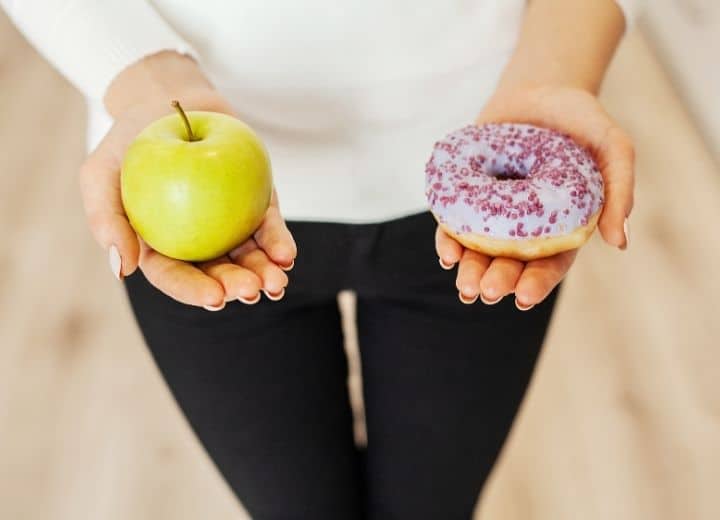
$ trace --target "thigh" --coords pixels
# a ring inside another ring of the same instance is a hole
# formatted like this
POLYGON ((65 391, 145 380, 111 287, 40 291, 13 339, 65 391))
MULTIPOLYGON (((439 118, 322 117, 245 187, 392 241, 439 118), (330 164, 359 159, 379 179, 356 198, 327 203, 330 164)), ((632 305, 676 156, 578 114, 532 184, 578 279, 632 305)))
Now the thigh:
POLYGON ((176 303, 158 292, 138 273, 127 279, 126 286, 135 315, 156 363, 190 424, 213 460, 252 516, 259 519, 309 518, 318 519, 356 518, 362 506, 359 496, 361 477, 352 434, 352 422, 346 383, 346 362, 337 304, 333 297, 306 299, 289 295, 280 302, 262 301, 253 307, 231 302, 221 311, 214 313, 176 303))
POLYGON ((376 259, 374 280, 379 284, 359 294, 357 309, 368 435, 367 460, 367 481, 370 518, 470 518, 475 502, 504 442, 533 371, 554 305, 555 292, 547 301, 527 312, 517 311, 511 296, 494 306, 464 305, 458 301, 453 272, 445 272, 438 266, 432 243, 433 222, 421 219, 415 224, 383 231, 377 251, 384 251, 384 258, 376 259), (391 280, 382 280, 391 264, 393 270, 391 290, 383 289, 391 280))

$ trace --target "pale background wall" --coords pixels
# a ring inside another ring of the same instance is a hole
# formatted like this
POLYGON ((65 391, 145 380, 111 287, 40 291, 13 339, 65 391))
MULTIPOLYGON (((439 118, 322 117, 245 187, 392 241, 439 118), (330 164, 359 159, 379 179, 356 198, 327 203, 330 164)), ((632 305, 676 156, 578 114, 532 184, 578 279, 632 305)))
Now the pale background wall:
MULTIPOLYGON (((633 215, 631 248, 625 254, 603 246, 596 237, 583 251, 568 280, 532 388, 479 509, 481 518, 496 520, 606 520, 715 520, 720 514, 716 484, 720 478, 720 385, 718 381, 720 322, 718 314, 720 239, 703 223, 720 221, 720 171, 706 144, 719 135, 705 131, 705 143, 689 113, 667 75, 642 35, 634 32, 622 46, 602 94, 607 106, 636 138, 639 154, 637 204, 633 215)), ((83 154, 84 111, 80 97, 34 53, 0 14, 0 233, 5 243, 0 248, 0 518, 38 520, 118 519, 176 520, 241 518, 240 508, 207 459, 172 402, 136 331, 121 289, 108 272, 103 253, 93 244, 83 221, 74 175, 83 154)), ((710 107, 712 100, 699 97, 689 103, 710 107)))
POLYGON ((678 89, 682 94, 692 115, 706 137, 716 156, 720 157, 720 64, 718 57, 720 50, 720 2, 716 0, 646 0, 647 7, 641 24, 643 28, 651 37, 665 65, 672 75, 678 89))

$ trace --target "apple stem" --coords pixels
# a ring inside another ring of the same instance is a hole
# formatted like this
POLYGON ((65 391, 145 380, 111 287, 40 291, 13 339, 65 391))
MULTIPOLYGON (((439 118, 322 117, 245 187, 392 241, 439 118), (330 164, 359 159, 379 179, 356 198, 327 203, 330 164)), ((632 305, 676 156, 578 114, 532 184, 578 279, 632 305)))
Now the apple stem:
POLYGON ((177 100, 173 100, 170 104, 176 109, 183 121, 187 132, 188 140, 191 142, 200 140, 194 135, 190 122, 186 114, 177 100))

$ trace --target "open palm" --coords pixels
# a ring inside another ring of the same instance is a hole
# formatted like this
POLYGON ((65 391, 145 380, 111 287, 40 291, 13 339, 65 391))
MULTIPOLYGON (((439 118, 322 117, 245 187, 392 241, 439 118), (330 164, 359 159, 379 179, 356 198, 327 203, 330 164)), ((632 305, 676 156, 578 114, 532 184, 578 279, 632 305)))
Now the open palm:
MULTIPOLYGON (((111 263, 117 277, 130 275, 139 267, 150 283, 169 296, 183 303, 204 307, 209 310, 220 310, 227 301, 238 299, 247 304, 258 302, 262 290, 271 300, 281 299, 289 279, 284 271, 292 267, 296 253, 295 243, 279 211, 277 194, 273 192, 272 200, 261 225, 251 238, 226 255, 208 262, 190 263, 166 257, 149 247, 136 233, 129 224, 122 205, 120 189, 120 171, 125 151, 138 133, 152 121, 173 111, 169 101, 161 100, 136 105, 117 118, 112 128, 94 151, 88 157, 80 170, 80 182, 84 206, 93 233, 98 242, 110 252, 111 263)), ((223 99, 211 92, 199 92, 181 100, 188 109, 217 111, 233 115, 231 108, 223 99)))
MULTIPOLYGON (((627 220, 633 205, 634 173, 634 152, 632 141, 604 110, 595 96, 581 89, 562 87, 543 87, 522 90, 494 96, 477 119, 477 123, 504 122, 528 123, 554 129, 569 135, 592 153, 599 167, 605 183, 605 203, 597 226, 607 244, 623 249, 627 247, 627 220)), ((436 247, 442 267, 449 269, 458 263, 457 284, 460 299, 465 303, 474 303, 479 297, 485 304, 493 304, 514 291, 517 307, 525 311, 543 300, 564 277, 576 257, 577 250, 568 251, 546 258, 525 262, 509 258, 495 258, 467 249, 438 228, 436 234, 436 247)))

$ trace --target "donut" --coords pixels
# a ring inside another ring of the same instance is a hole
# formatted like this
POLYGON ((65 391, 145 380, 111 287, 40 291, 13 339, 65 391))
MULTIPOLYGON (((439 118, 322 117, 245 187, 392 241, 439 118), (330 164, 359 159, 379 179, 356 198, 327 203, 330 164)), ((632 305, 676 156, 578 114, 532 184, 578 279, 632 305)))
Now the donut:
POLYGON ((507 257, 526 261, 549 256, 579 247, 589 238, 596 226, 603 204, 603 179, 591 154, 568 136, 553 130, 526 124, 497 123, 499 124, 469 125, 451 133, 435 144, 432 154, 426 165, 426 196, 432 213, 442 229, 467 248, 495 257, 507 257))

